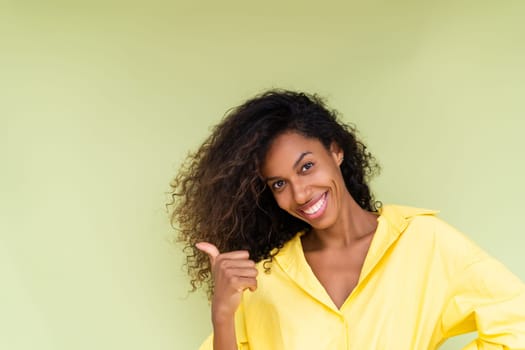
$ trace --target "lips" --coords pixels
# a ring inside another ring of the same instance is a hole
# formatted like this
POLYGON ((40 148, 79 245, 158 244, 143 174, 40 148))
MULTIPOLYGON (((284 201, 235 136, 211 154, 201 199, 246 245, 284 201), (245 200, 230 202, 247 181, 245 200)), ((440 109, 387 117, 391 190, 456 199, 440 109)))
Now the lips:
POLYGON ((326 207, 327 201, 327 192, 325 192, 319 197, 318 198, 311 201, 306 205, 300 208, 299 209, 302 215, 310 219, 313 219, 318 217, 322 215, 326 207))

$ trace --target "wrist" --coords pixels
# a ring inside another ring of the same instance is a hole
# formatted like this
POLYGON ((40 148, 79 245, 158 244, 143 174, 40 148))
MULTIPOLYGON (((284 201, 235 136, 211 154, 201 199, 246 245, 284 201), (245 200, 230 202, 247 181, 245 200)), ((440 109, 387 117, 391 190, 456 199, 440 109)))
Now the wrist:
POLYGON ((219 326, 233 324, 234 322, 234 318, 235 314, 236 313, 225 310, 219 310, 215 308, 212 308, 212 322, 214 326, 219 326))

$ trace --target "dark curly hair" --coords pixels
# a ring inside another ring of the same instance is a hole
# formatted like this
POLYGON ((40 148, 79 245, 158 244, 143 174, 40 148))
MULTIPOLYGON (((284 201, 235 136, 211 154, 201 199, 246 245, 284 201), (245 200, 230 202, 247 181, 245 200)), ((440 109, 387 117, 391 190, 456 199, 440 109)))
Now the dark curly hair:
POLYGON ((171 183, 171 224, 178 232, 178 240, 185 244, 186 267, 190 276, 193 291, 205 284, 209 297, 213 290, 209 260, 206 254, 195 248, 195 243, 205 241, 215 244, 221 252, 243 249, 249 250, 251 260, 258 261, 272 258, 284 244, 300 231, 309 230, 310 226, 279 208, 270 189, 264 182, 260 173, 260 167, 273 138, 287 131, 294 131, 307 137, 316 138, 328 149, 333 141, 341 147, 345 155, 341 168, 347 188, 354 199, 364 210, 375 211, 374 202, 367 181, 379 168, 366 146, 355 137, 355 128, 338 121, 337 112, 328 109, 322 99, 316 95, 284 90, 270 90, 259 95, 230 111, 195 153, 189 155, 176 177, 171 183))

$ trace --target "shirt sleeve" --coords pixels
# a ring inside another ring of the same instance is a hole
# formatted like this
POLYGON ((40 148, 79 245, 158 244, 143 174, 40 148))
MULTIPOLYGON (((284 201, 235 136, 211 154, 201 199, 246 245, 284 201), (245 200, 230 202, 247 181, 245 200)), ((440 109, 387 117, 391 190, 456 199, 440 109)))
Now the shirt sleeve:
MULTIPOLYGON (((249 344, 247 338, 244 311, 242 301, 235 315, 235 329, 237 341, 237 346, 238 350, 250 350, 249 344)), ((206 339, 199 348, 199 350, 213 350, 213 332, 206 339)))
POLYGON ((451 285, 451 291, 442 316, 442 327, 443 333, 446 338, 460 334, 474 331, 478 331, 478 338, 467 345, 463 350, 484 350, 525 349, 525 285, 501 263, 476 247, 477 253, 475 259, 470 262, 455 276, 454 281, 451 285))

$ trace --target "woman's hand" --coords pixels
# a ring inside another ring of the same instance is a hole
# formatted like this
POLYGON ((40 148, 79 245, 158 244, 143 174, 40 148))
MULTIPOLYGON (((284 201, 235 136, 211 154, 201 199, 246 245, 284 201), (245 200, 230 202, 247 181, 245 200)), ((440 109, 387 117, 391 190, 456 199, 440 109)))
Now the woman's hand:
POLYGON ((257 271, 254 261, 249 259, 249 252, 245 250, 234 251, 221 254, 215 245, 205 242, 198 242, 195 247, 207 254, 210 258, 212 274, 214 282, 214 293, 212 299, 212 319, 214 323, 218 323, 232 319, 241 301, 242 292, 246 289, 253 291, 257 289, 257 280, 256 282, 257 271))

